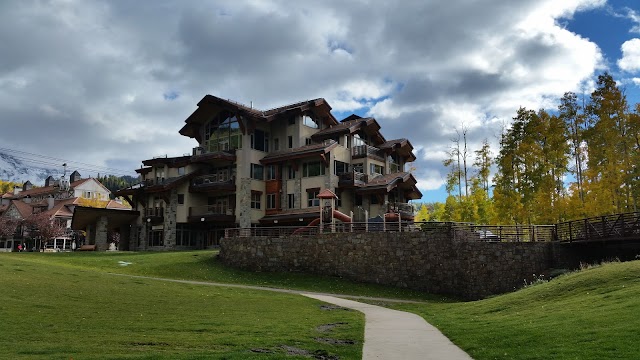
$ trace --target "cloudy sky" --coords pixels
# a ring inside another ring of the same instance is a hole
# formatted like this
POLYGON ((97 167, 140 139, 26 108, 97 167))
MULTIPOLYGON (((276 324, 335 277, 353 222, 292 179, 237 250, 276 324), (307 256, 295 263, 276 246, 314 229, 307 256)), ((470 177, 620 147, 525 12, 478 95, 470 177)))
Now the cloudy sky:
POLYGON ((509 122, 519 106, 552 108, 565 91, 591 92, 594 77, 607 70, 624 86, 632 103, 638 102, 640 90, 640 4, 635 0, 546 0, 294 1, 238 0, 226 1, 88 1, 60 0, 56 1, 4 0, 0 4, 0 152, 20 151, 126 171, 140 166, 141 160, 161 155, 179 156, 197 146, 194 140, 180 136, 178 131, 206 93, 265 109, 307 99, 325 97, 338 118, 354 113, 376 117, 387 139, 408 137, 417 152, 416 171, 424 201, 444 200, 442 186, 446 171, 441 164, 457 128, 467 127, 470 150, 476 149, 484 138, 495 144, 502 125, 509 122))

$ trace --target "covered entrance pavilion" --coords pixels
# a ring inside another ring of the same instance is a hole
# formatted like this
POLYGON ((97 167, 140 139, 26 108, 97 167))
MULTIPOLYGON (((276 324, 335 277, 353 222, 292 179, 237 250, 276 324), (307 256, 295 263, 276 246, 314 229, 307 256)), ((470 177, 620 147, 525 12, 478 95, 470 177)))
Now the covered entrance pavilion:
POLYGON ((140 216, 140 211, 111 209, 84 207, 77 206, 74 211, 71 227, 74 230, 82 230, 86 232, 86 237, 85 244, 96 244, 96 251, 105 251, 109 249, 109 241, 108 234, 111 232, 116 232, 120 234, 119 250, 130 250, 131 226, 140 216))

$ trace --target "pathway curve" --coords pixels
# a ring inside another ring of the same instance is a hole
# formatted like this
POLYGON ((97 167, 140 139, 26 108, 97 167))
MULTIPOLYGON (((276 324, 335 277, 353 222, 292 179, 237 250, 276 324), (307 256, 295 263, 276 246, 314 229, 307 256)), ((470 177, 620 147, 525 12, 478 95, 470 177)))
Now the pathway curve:
POLYGON ((365 314, 365 330, 363 350, 363 360, 382 359, 425 360, 429 359, 448 360, 461 360, 472 359, 469 355, 456 346, 437 329, 428 323, 421 317, 415 314, 330 296, 305 293, 301 293, 302 295, 319 300, 359 311, 365 314))
POLYGON ((171 282, 211 286, 219 286, 303 295, 304 296, 343 307, 359 311, 365 314, 365 329, 363 351, 363 360, 381 359, 424 360, 436 359, 441 360, 468 360, 472 358, 448 339, 436 328, 429 324, 421 317, 415 314, 382 307, 345 299, 345 297, 390 302, 422 303, 418 301, 320 293, 246 285, 172 279, 123 274, 109 273, 120 276, 171 282))

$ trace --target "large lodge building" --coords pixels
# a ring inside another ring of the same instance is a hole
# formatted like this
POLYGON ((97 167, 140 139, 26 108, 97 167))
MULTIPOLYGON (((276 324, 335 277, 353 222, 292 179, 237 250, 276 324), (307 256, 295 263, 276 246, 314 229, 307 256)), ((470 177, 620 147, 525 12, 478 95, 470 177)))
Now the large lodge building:
POLYGON ((320 204, 319 193, 327 188, 336 194, 336 218, 345 221, 365 221, 365 213, 368 217, 383 216, 390 211, 412 220, 412 209, 408 201, 421 198, 415 179, 405 168, 406 163, 414 161, 413 147, 407 139, 386 140, 376 120, 352 115, 338 122, 331 113, 329 104, 322 98, 262 111, 207 94, 198 104, 198 108, 186 119, 180 134, 195 139, 198 143, 190 155, 147 159, 138 171, 143 181, 138 185, 121 190, 115 195, 124 196, 141 215, 131 227, 129 250, 142 250, 205 248, 217 245, 226 228, 243 228, 271 226, 304 226, 318 218, 320 204))

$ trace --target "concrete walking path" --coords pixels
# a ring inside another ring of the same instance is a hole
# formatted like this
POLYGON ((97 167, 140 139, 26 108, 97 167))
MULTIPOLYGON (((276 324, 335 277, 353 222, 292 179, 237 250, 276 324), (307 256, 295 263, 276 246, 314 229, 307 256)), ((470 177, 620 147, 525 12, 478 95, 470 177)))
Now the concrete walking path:
POLYGON ((219 286, 302 295, 311 298, 365 313, 365 329, 363 349, 363 360, 381 359, 388 360, 431 360, 468 360, 472 358, 448 339, 436 328, 429 324, 421 317, 415 314, 382 307, 345 299, 350 298, 389 302, 420 303, 425 302, 406 300, 319 293, 257 286, 162 278, 123 274, 108 273, 112 275, 135 278, 209 286, 219 286))
POLYGON ((415 314, 330 296, 305 293, 301 293, 302 295, 339 306, 359 311, 365 314, 365 329, 363 351, 363 360, 380 359, 425 360, 429 359, 448 360, 465 360, 472 359, 469 355, 455 345, 437 329, 428 323, 421 317, 415 314))

